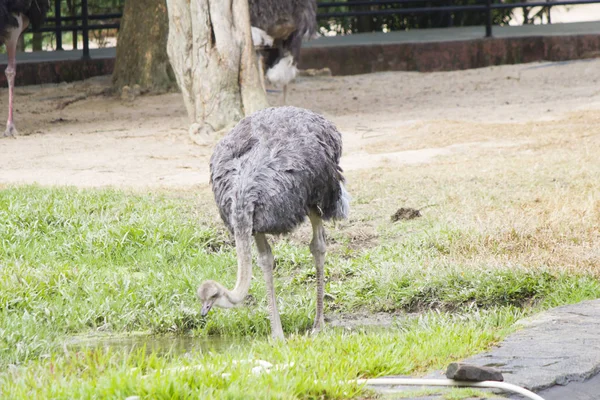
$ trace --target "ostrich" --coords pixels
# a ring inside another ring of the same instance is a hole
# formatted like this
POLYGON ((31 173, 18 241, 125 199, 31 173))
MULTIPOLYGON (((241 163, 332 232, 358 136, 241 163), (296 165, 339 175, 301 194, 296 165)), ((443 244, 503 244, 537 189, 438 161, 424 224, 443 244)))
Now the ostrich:
POLYGON ((286 234, 299 226, 307 215, 312 225, 313 235, 310 247, 316 268, 317 286, 316 314, 313 329, 318 332, 324 325, 323 303, 324 289, 324 264, 326 248, 323 220, 346 218, 349 212, 349 196, 343 185, 344 180, 339 162, 342 151, 341 135, 334 125, 321 116, 307 110, 293 107, 265 108, 240 121, 236 127, 217 144, 210 161, 211 184, 221 218, 235 239, 238 265, 236 286, 230 291, 219 283, 209 280, 202 283, 197 290, 197 296, 203 302, 201 314, 205 316, 213 306, 229 308, 241 303, 248 294, 252 272, 251 239, 253 235, 258 251, 258 263, 263 271, 266 283, 272 335, 276 339, 283 339, 283 332, 279 314, 277 310, 273 279, 274 258, 265 234, 286 234))
POLYGON ((25 30, 30 24, 36 28, 40 26, 43 21, 50 6, 49 0, 0 0, 0 45, 5 43, 8 56, 8 63, 5 73, 7 78, 9 90, 9 103, 7 125, 3 137, 10 136, 14 136, 18 133, 15 127, 13 120, 14 80, 16 73, 16 48, 18 39, 25 30))
POLYGON ((283 86, 283 103, 287 102, 287 85, 297 76, 297 64, 299 60, 302 41, 305 36, 311 37, 316 33, 317 27, 316 15, 317 7, 316 0, 249 0, 250 15, 253 41, 259 52, 259 66, 261 73, 261 80, 263 73, 263 52, 266 56, 266 75, 268 80, 276 86, 283 86))

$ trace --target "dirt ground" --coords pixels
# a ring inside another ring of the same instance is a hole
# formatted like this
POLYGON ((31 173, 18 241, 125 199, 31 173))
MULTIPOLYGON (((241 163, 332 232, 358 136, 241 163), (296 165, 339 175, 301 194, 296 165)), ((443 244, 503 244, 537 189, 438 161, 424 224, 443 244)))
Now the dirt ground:
MULTIPOLYGON (((539 133, 561 124, 571 134, 589 135, 598 129, 598 111, 600 107, 600 59, 559 63, 537 63, 438 73, 393 72, 341 77, 300 77, 291 89, 289 104, 314 110, 333 120, 344 135, 343 167, 348 171, 403 164, 434 163, 448 155, 502 148, 517 148, 543 142, 543 135, 522 135, 523 129, 539 133)), ((208 161, 211 149, 194 144, 187 136, 187 118, 181 95, 177 93, 141 96, 130 102, 113 96, 98 95, 110 85, 109 76, 78 83, 20 87, 16 91, 16 123, 21 135, 17 138, 0 140, 0 184, 37 183, 44 185, 73 185, 85 187, 111 186, 139 188, 170 188, 187 189, 208 183, 208 161)), ((0 92, 2 116, 6 113, 7 90, 0 92)), ((280 93, 270 93, 272 104, 277 105, 281 99, 280 93)))

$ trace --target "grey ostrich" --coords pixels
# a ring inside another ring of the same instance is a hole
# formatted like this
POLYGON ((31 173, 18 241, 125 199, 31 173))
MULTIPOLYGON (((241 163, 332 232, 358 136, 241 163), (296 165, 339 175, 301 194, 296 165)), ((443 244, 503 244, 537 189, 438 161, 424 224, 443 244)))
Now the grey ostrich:
POLYGON ((287 102, 287 85, 297 76, 297 65, 299 61, 303 37, 311 37, 317 32, 317 22, 316 18, 317 6, 316 0, 249 0, 250 15, 252 30, 253 41, 259 52, 259 65, 262 78, 263 62, 263 55, 266 66, 266 75, 268 80, 276 86, 283 86, 283 102, 287 102))
POLYGON ((219 283, 211 280, 203 282, 197 290, 197 295, 203 304, 201 313, 204 317, 213 306, 229 308, 241 303, 248 294, 252 272, 251 240, 253 235, 258 251, 258 263, 262 269, 266 283, 272 335, 275 339, 283 339, 283 331, 277 307, 273 279, 274 258, 265 234, 286 234, 298 226, 308 216, 312 225, 313 233, 310 249, 315 261, 317 284, 316 313, 313 329, 319 331, 324 325, 323 303, 324 289, 324 266, 326 247, 323 220, 347 218, 349 210, 349 196, 343 185, 344 180, 339 162, 342 151, 341 135, 334 125, 321 116, 307 110, 293 107, 280 107, 261 110, 244 119, 227 135, 216 146, 210 161, 210 170, 213 193, 223 221, 235 238, 237 257, 237 280, 233 290, 229 290, 219 283))
POLYGON ((18 39, 25 30, 30 24, 37 28, 43 21, 50 6, 49 0, 0 0, 0 45, 6 44, 8 59, 8 63, 5 73, 7 78, 9 90, 9 104, 6 130, 1 137, 14 136, 17 134, 13 119, 14 85, 14 81, 16 73, 16 48, 18 39))

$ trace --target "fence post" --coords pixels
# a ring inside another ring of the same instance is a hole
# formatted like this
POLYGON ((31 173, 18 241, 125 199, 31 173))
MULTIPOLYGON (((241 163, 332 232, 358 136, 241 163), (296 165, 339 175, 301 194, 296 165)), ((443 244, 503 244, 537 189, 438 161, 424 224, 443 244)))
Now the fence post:
POLYGON ((62 51, 63 50, 62 45, 62 37, 61 22, 62 24, 61 17, 61 1, 57 0, 55 2, 55 16, 56 20, 55 25, 56 47, 57 52, 58 51, 62 51))
POLYGON ((492 37, 492 11, 491 7, 492 3, 492 0, 486 0, 486 37, 492 37))
POLYGON ((82 60, 90 60, 89 42, 88 19, 88 0, 82 0, 81 7, 82 5, 82 27, 83 47, 83 51, 82 60))

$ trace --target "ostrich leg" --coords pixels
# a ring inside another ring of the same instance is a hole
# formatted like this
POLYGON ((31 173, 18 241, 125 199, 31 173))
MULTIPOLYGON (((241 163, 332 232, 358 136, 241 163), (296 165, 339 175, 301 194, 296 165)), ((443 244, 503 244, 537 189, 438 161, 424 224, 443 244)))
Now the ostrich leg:
POLYGON ((312 331, 317 332, 324 327, 324 314, 323 310, 324 294, 324 265, 326 250, 325 232, 322 220, 316 213, 311 211, 309 215, 313 230, 313 238, 310 244, 310 250, 314 258, 316 270, 317 288, 316 310, 316 314, 312 331))
POLYGON ((289 85, 285 84, 283 86, 283 105, 285 106, 287 103, 287 98, 288 86, 289 85))
POLYGON ((258 251, 258 262, 263 272, 267 288, 267 295, 272 333, 272 338, 277 339, 284 340, 284 336, 280 318, 277 308, 273 276, 274 258, 267 240, 265 234, 258 233, 254 236, 258 251))
POLYGON ((8 115, 6 127, 3 137, 7 137, 9 136, 13 137, 18 133, 14 124, 13 119, 14 88, 14 83, 16 72, 16 51, 17 39, 18 39, 20 31, 12 30, 6 45, 8 56, 8 64, 5 73, 7 79, 9 92, 8 107, 8 115))
POLYGON ((261 52, 259 50, 257 54, 259 73, 260 82, 264 92, 266 93, 266 89, 264 71, 264 58, 261 52))
POLYGON ((14 87, 14 81, 16 73, 16 49, 18 40, 21 34, 27 27, 29 23, 28 18, 22 15, 15 16, 19 24, 18 28, 12 28, 9 30, 9 34, 5 44, 6 46, 8 58, 8 64, 5 73, 7 79, 9 90, 9 102, 8 115, 6 127, 3 137, 11 136, 13 137, 18 133, 15 127, 13 120, 14 87))
POLYGON ((271 47, 273 44, 273 38, 264 31, 256 27, 251 26, 251 31, 253 43, 257 54, 257 58, 258 64, 260 81, 263 89, 266 93, 266 88, 264 78, 264 61, 263 56, 261 50, 265 47, 271 47))

